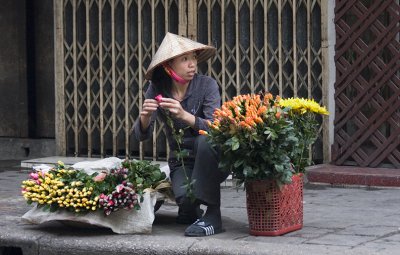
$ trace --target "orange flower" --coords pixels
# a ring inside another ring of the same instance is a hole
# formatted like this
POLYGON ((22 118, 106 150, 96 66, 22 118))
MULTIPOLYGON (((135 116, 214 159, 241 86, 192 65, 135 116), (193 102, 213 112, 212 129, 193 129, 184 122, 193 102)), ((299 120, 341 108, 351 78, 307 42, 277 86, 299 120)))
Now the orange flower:
POLYGON ((215 124, 212 124, 210 127, 215 130, 219 130, 219 126, 215 124))
POLYGON ((275 117, 278 119, 280 119, 281 115, 281 113, 279 110, 277 113, 276 111, 275 117))
POLYGON ((257 124, 259 124, 263 123, 263 122, 262 118, 257 116, 254 120, 257 124))
POLYGON ((264 97, 264 99, 272 100, 273 99, 273 95, 270 93, 266 93, 264 97))
POLYGON ((208 135, 208 132, 204 130, 199 130, 199 134, 202 135, 208 135))
POLYGON ((242 122, 239 122, 239 126, 244 128, 247 129, 251 129, 251 126, 244 121, 240 121, 242 122))
POLYGON ((259 116, 264 114, 267 110, 267 107, 263 105, 263 107, 262 105, 259 109, 258 107, 257 114, 258 116, 259 114, 259 116))
POLYGON ((254 118, 248 117, 245 119, 245 122, 250 126, 255 126, 256 124, 253 119, 254 118))

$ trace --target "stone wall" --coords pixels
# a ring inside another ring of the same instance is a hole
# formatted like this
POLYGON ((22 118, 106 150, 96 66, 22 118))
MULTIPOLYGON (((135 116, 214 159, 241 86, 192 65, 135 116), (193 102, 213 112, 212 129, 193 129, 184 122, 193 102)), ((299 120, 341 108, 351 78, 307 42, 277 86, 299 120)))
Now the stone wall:
POLYGON ((55 129, 54 76, 54 41, 53 0, 34 1, 16 0, 0 0, 0 33, 1 37, 0 44, 0 129, 0 137, 25 138, 54 138, 55 129))
POLYGON ((1 91, 0 96, 0 136, 15 137, 28 137, 27 77, 26 72, 26 29, 25 0, 20 0, 10 1, 0 0, 0 33, 1 37, 0 42, 0 87, 1 91))

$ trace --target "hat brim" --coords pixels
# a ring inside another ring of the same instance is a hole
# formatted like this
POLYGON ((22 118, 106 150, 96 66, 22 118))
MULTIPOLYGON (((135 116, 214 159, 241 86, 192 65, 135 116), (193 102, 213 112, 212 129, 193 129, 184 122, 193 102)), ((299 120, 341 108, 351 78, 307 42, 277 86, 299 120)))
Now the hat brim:
POLYGON ((215 55, 217 49, 211 46, 204 46, 206 47, 199 48, 178 54, 169 58, 168 58, 161 62, 156 65, 153 66, 148 69, 145 74, 145 79, 147 80, 151 80, 153 72, 154 72, 155 68, 177 57, 187 54, 191 52, 198 52, 197 58, 197 62, 198 64, 206 61, 210 58, 215 55))

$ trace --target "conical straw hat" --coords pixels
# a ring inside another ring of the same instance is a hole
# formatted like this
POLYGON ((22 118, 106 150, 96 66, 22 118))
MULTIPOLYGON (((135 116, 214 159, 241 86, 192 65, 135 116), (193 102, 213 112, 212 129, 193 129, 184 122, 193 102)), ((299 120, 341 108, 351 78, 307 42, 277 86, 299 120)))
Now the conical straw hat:
POLYGON ((146 72, 145 77, 147 80, 151 80, 152 74, 155 68, 161 64, 178 56, 191 52, 195 51, 199 51, 197 57, 198 63, 205 61, 209 58, 215 54, 216 50, 214 47, 202 44, 181 36, 174 34, 168 32, 165 36, 160 46, 157 51, 153 57, 151 62, 146 72))

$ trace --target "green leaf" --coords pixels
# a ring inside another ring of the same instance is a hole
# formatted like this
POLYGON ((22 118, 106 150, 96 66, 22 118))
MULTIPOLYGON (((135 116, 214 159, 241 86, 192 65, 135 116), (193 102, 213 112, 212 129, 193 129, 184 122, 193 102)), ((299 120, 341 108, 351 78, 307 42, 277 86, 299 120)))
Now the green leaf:
POLYGON ((232 143, 232 150, 234 151, 239 149, 240 145, 239 141, 236 139, 231 139, 233 140, 232 143))
POLYGON ((242 164, 243 166, 244 161, 240 159, 234 162, 234 167, 237 168, 241 166, 242 164))
POLYGON ((142 184, 144 182, 143 178, 139 177, 136 179, 137 184, 142 184))
POLYGON ((248 166, 244 166, 243 171, 243 175, 246 177, 251 177, 252 175, 252 167, 251 167, 247 165, 248 166))
POLYGON ((58 210, 58 206, 55 206, 54 205, 50 206, 50 210, 49 208, 50 212, 54 212, 58 210))

